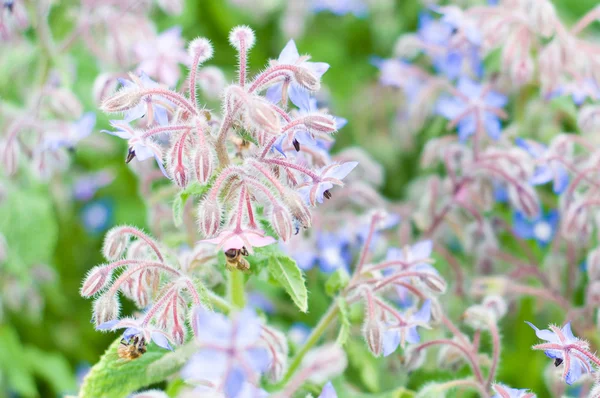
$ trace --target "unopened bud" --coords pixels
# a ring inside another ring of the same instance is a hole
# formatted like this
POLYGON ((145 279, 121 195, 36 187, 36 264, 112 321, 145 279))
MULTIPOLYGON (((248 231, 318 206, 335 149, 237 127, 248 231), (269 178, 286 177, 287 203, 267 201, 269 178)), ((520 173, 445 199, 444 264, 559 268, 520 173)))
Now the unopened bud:
POLYGON ((118 113, 126 111, 134 107, 140 102, 141 98, 141 91, 136 88, 122 88, 113 95, 103 101, 100 107, 105 113, 118 113))
POLYGON ((213 48, 209 40, 205 38, 200 37, 191 41, 188 46, 188 54, 192 59, 197 61, 197 64, 202 63, 209 59, 213 57, 213 48))
POLYGON ((320 88, 320 79, 309 69, 301 66, 297 66, 294 70, 294 78, 297 83, 309 91, 314 92, 318 91, 320 88))
POLYGON ((105 264, 100 266, 95 266, 88 272, 80 290, 81 297, 90 297, 94 295, 105 288, 111 280, 112 273, 105 264))
POLYGON ((379 321, 372 317, 368 317, 363 326, 363 336, 366 342, 367 346, 373 355, 377 357, 381 356, 383 352, 383 339, 384 331, 383 324, 379 321))
POLYGON ((215 100, 220 98, 227 84, 225 76, 220 68, 213 66, 207 66, 200 69, 197 76, 197 82, 203 92, 207 98, 215 100))
POLYGON ((271 107, 269 103, 264 100, 257 97, 255 97, 247 103, 247 116, 254 129, 265 130, 273 134, 280 132, 280 117, 271 107))
POLYGON ((202 184, 206 184, 212 175, 214 170, 214 159, 211 152, 210 148, 207 146, 202 146, 197 149, 194 155, 194 169, 197 180, 202 184))
POLYGON ((101 104, 104 99, 109 95, 117 90, 118 85, 118 81, 113 74, 109 73, 102 73, 95 79, 93 89, 93 97, 96 104, 101 104))
POLYGON ((271 224, 277 234, 281 237, 283 241, 287 241, 291 236, 293 232, 293 225, 292 218, 290 213, 287 209, 280 205, 276 205, 272 211, 271 220, 271 224))
POLYGON ((506 302, 503 297, 496 295, 488 296, 483 299, 482 305, 492 311, 494 315, 497 320, 501 319, 507 312, 508 306, 506 302))
POLYGON ((268 379, 273 383, 281 381, 285 373, 287 366, 287 359, 289 350, 288 348, 287 339, 285 335, 279 331, 271 327, 263 326, 263 332, 261 336, 265 342, 269 347, 269 352, 271 352, 271 363, 267 375, 268 379))
POLYGON ((337 129, 335 119, 329 115, 323 114, 313 114, 303 117, 303 123, 311 132, 328 133, 334 133, 337 129))
MULTIPOLYGON (((443 344, 438 353, 437 363, 439 368, 444 369, 456 370, 464 364, 464 354, 457 348, 453 345, 449 344, 443 344)), ((453 337, 452 340, 460 344, 457 337, 453 337)), ((463 336, 466 340, 466 336, 463 336)))
POLYGON ((305 228, 309 228, 311 226, 312 222, 311 214, 307 206, 300 196, 295 192, 289 190, 284 197, 284 201, 287 207, 290 211, 293 218, 297 220, 301 227, 305 228))
POLYGON ((171 333, 173 340, 177 345, 181 345, 185 342, 186 334, 186 329, 182 327, 181 323, 176 322, 173 327, 172 329, 172 333, 171 333))
POLYGON ((556 13, 553 4, 547 0, 525 0, 525 8, 527 11, 528 18, 535 30, 542 36, 546 38, 550 37, 554 32, 557 22, 556 13))
POLYGON ((491 309, 487 308, 482 305, 475 305, 468 308, 463 315, 462 318, 466 325, 467 325, 475 330, 488 330, 491 323, 496 323, 496 319, 494 313, 491 309))
POLYGON ((598 247, 589 252, 586 260, 587 266, 587 270, 588 278, 592 281, 596 281, 600 280, 600 247, 598 247))
POLYGON ((95 323, 96 327, 106 322, 113 320, 118 319, 120 307, 116 295, 112 294, 104 294, 97 298, 94 303, 93 308, 93 322, 95 323))
POLYGON ((403 34, 396 42, 394 46, 394 56, 404 59, 411 59, 417 56, 421 50, 422 44, 422 40, 419 39, 416 34, 403 34))
POLYGON ((179 163, 181 164, 176 165, 172 171, 172 175, 175 182, 179 187, 184 188, 187 186, 188 182, 187 172, 186 169, 183 164, 179 163))
POLYGON ((425 363, 426 355, 426 350, 420 349, 416 349, 416 345, 410 345, 405 348, 402 359, 402 362, 406 371, 410 372, 414 371, 418 369, 425 363))
POLYGON ((128 236, 122 233, 120 226, 109 231, 106 235, 103 247, 103 254, 106 259, 111 261, 120 258, 124 253, 127 247, 128 241, 128 236))
POLYGON ((311 369, 310 373, 307 377, 313 382, 321 384, 334 378, 342 373, 346 369, 347 363, 347 358, 345 352, 338 344, 330 343, 319 347, 308 352, 305 356, 302 362, 302 369, 311 369))
POLYGON ((564 221, 561 225, 561 231, 563 236, 570 241, 575 241, 577 240, 584 241, 588 239, 590 235, 592 227, 590 221, 590 217, 588 209, 585 204, 585 199, 579 198, 570 203, 565 212, 564 221))
POLYGON ((516 209, 524 214, 528 218, 535 218, 539 215, 540 205, 538 197, 534 189, 530 185, 522 184, 515 185, 511 184, 508 188, 508 194, 510 202, 516 209))
POLYGON ((530 82, 533 76, 534 72, 534 66, 533 59, 529 56, 525 56, 514 60, 513 61, 510 66, 510 75, 511 79, 516 86, 520 87, 530 82))
POLYGON ((206 237, 211 237, 215 235, 219 229, 221 220, 221 208, 219 204, 216 200, 211 200, 209 198, 200 203, 198 210, 198 223, 200 228, 200 232, 206 237))
POLYGON ((57 88, 51 92, 50 96, 51 100, 49 104, 54 113, 63 118, 68 118, 79 117, 83 111, 82 105, 75 94, 72 91, 65 88, 57 88))
POLYGON ((243 44, 247 50, 252 48, 255 42, 255 36, 253 30, 247 26, 239 26, 232 29, 232 30, 229 36, 229 41, 233 47, 239 51, 243 44))

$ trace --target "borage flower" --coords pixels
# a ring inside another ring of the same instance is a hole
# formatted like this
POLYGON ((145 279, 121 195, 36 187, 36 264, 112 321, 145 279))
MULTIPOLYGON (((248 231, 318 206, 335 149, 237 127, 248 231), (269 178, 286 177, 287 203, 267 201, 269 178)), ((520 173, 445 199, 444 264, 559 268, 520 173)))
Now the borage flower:
POLYGON ((221 232, 217 237, 210 239, 206 239, 201 242, 216 244, 218 248, 227 251, 231 249, 235 249, 238 250, 244 247, 251 253, 253 252, 252 248, 266 246, 276 242, 274 238, 270 236, 265 236, 265 232, 249 228, 245 229, 238 225, 232 229, 227 229, 221 232))
POLYGON ((557 194, 563 193, 569 183, 569 174, 564 166, 556 157, 551 149, 544 145, 531 140, 518 138, 516 140, 517 145, 529 153, 536 161, 536 167, 533 175, 530 181, 531 185, 542 185, 552 181, 553 183, 553 191, 557 194))
POLYGON ((335 185, 343 186, 342 178, 344 178, 357 166, 358 162, 347 162, 342 164, 334 163, 326 166, 320 169, 317 173, 319 177, 318 179, 308 179, 307 181, 300 185, 298 191, 308 204, 314 205, 318 202, 323 204, 323 198, 330 198, 332 194, 328 191, 335 185))
POLYGON ((169 176, 164 168, 162 160, 162 152, 159 146, 153 142, 151 138, 144 138, 143 133, 134 129, 127 123, 116 121, 111 121, 111 126, 117 129, 117 131, 102 130, 102 132, 128 140, 129 150, 128 155, 125 162, 128 163, 135 157, 138 161, 143 161, 151 157, 154 157, 159 167, 164 175, 169 176))
POLYGON ((148 325, 143 320, 142 319, 124 318, 122 319, 117 319, 102 323, 96 327, 97 330, 106 331, 112 331, 125 328, 126 329, 123 334, 123 338, 128 341, 132 339, 135 336, 143 337, 146 344, 153 342, 160 347, 169 350, 173 350, 169 342, 169 338, 167 334, 161 330, 148 325))
POLYGON ((394 352, 400 344, 404 348, 406 343, 415 344, 420 341, 420 336, 417 330, 417 327, 422 327, 429 328, 428 322, 429 323, 431 316, 431 304, 430 300, 426 300, 418 311, 412 314, 408 314, 404 320, 397 319, 398 323, 389 326, 383 337, 383 355, 387 356, 394 352))
POLYGON ((456 96, 442 98, 438 101, 437 108, 437 112, 449 120, 452 127, 457 125, 459 137, 461 141, 466 141, 466 139, 475 133, 485 131, 492 139, 497 140, 501 134, 501 123, 500 119, 506 117, 505 113, 501 108, 505 106, 507 102, 507 97, 469 79, 463 77, 458 81, 457 91, 455 91, 456 96))
POLYGON ((551 325, 549 329, 540 330, 530 322, 525 322, 535 330, 537 337, 548 342, 531 347, 536 350, 544 350, 544 352, 549 358, 554 359, 555 366, 564 365, 563 376, 567 384, 571 385, 579 379, 582 374, 594 372, 589 359, 594 356, 589 351, 589 347, 588 343, 575 337, 572 332, 570 322, 566 324, 561 328, 551 325))
MULTIPOLYGON (((279 58, 275 61, 271 61, 273 65, 293 65, 305 67, 313 73, 317 79, 320 79, 325 72, 329 69, 329 64, 321 62, 309 62, 310 56, 300 56, 295 43, 294 40, 290 40, 280 54, 279 58)), ((277 103, 283 99, 283 91, 284 83, 277 83, 268 89, 265 96, 270 102, 277 103)), ((291 86, 296 86, 301 87, 292 81, 291 86)))
MULTIPOLYGON (((149 95, 143 97, 141 101, 135 106, 125 112, 124 121, 128 123, 141 118, 145 116, 146 124, 150 126, 155 122, 162 126, 168 124, 168 113, 175 109, 174 103, 159 95, 149 95)), ((125 79, 118 79, 125 90, 130 89, 144 89, 161 88, 161 85, 149 78, 144 72, 140 72, 139 77, 131 73, 129 75, 131 80, 125 79)))
POLYGON ((231 320, 221 314, 214 313, 199 309, 194 318, 198 341, 201 347, 200 351, 192 357, 182 371, 182 376, 186 381, 198 385, 198 394, 205 394, 209 391, 222 393, 228 398, 234 398, 241 397, 246 384, 253 386, 258 385, 260 374, 267 370, 271 360, 267 349, 261 345, 261 324, 259 319, 252 311, 247 309, 240 312, 231 320))
POLYGON ((545 246, 552 240, 557 229, 559 220, 559 213, 555 210, 551 210, 545 215, 540 212, 539 216, 533 219, 528 219, 523 213, 516 211, 513 216, 513 229, 516 235, 523 239, 535 239, 540 246, 545 246))
POLYGON ((338 396, 336 391, 331 382, 328 382, 323 388, 318 398, 337 398, 338 396))

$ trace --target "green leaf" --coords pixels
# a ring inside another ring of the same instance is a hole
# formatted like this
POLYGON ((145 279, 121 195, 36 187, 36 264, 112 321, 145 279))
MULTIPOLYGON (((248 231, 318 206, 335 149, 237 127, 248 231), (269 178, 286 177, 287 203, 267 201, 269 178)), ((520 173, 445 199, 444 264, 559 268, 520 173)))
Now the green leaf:
POLYGON ((270 274, 286 291, 290 296, 296 305, 302 312, 306 312, 308 308, 308 293, 306 287, 304 278, 301 271, 294 260, 280 253, 271 255, 268 261, 268 269, 270 274))
POLYGON ((325 286, 325 290, 328 295, 332 297, 336 295, 339 291, 346 287, 349 281, 349 277, 348 273, 345 269, 339 268, 331 275, 326 282, 325 286))
POLYGON ((15 330, 10 326, 0 327, 0 375, 5 378, 9 389, 24 397, 35 397, 38 395, 34 377, 28 363, 23 356, 23 347, 15 330))
POLYGON ((76 391, 76 381, 74 375, 66 358, 59 353, 51 353, 45 352, 36 347, 31 346, 27 346, 23 353, 33 373, 51 385, 53 390, 59 392, 72 391, 76 391))
POLYGON ((172 204, 173 219, 174 225, 179 228, 182 224, 183 220, 183 209, 184 205, 183 200, 181 195, 179 195, 174 198, 173 205, 172 204))
POLYGON ((180 370, 197 348, 193 342, 180 347, 174 352, 167 351, 153 344, 148 347, 148 351, 140 358, 129 361, 124 361, 118 357, 117 351, 121 338, 117 338, 110 346, 97 364, 93 366, 90 372, 84 380, 80 393, 81 398, 117 398, 124 397, 141 388, 163 381, 180 370))
POLYGON ((343 297, 338 297, 337 302, 339 309, 340 330, 337 338, 336 343, 340 345, 340 346, 344 346, 349 338, 350 330, 349 312, 347 303, 343 297))

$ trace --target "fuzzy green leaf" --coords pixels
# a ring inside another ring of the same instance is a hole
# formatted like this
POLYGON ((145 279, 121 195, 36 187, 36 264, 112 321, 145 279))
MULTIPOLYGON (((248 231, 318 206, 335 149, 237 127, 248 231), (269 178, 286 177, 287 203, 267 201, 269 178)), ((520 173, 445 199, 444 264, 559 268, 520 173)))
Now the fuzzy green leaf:
POLYGON ((80 398, 115 398, 126 397, 131 393, 146 386, 163 381, 180 370, 195 350, 194 344, 190 343, 178 348, 175 352, 170 352, 152 344, 148 346, 148 351, 140 358, 129 361, 124 361, 118 357, 117 351, 121 338, 118 338, 107 350, 100 360, 91 370, 84 380, 80 393, 80 398))
POLYGON ((280 253, 269 256, 268 269, 271 276, 276 281, 285 289, 299 309, 303 312, 306 312, 308 308, 308 294, 304 278, 301 271, 294 260, 280 253))
POLYGON ((340 331, 339 331, 336 343, 341 346, 344 346, 349 338, 350 330, 349 312, 347 303, 343 297, 339 297, 337 300, 337 304, 339 308, 340 331))
POLYGON ((325 285, 325 290, 328 295, 332 297, 336 295, 339 291, 346 287, 349 281, 349 276, 347 271, 339 267, 335 272, 333 272, 326 282, 325 285))

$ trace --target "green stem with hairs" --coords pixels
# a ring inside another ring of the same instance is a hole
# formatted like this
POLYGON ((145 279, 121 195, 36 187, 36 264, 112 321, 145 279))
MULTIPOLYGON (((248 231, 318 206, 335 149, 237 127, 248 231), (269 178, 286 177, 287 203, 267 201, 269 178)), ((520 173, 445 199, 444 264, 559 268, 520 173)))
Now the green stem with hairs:
POLYGON ((245 287, 245 276, 243 272, 236 269, 229 272, 227 297, 234 308, 240 309, 244 308, 246 304, 245 287))

